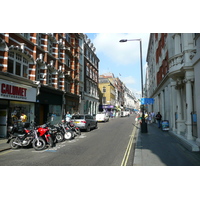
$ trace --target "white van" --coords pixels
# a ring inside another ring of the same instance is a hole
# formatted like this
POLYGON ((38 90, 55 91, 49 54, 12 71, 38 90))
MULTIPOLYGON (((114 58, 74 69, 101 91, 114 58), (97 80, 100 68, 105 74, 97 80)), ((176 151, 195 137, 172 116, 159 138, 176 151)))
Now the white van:
POLYGON ((109 117, 108 113, 100 113, 96 115, 96 121, 101 122, 108 122, 109 121, 109 117))

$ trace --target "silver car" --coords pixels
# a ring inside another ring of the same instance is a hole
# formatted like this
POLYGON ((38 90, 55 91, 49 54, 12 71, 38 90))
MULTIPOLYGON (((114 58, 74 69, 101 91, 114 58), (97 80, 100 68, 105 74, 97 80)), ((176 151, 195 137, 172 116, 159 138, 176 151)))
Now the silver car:
POLYGON ((88 114, 79 114, 77 115, 73 115, 71 119, 71 120, 75 125, 81 129, 85 129, 88 132, 93 128, 97 129, 98 128, 98 124, 95 118, 92 116, 88 114))

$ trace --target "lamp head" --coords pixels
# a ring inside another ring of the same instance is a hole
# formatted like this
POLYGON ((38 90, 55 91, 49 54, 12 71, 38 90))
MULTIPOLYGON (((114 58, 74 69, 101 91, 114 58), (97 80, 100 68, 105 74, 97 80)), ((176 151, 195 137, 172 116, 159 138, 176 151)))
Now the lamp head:
POLYGON ((122 39, 118 42, 127 42, 127 39, 122 39))

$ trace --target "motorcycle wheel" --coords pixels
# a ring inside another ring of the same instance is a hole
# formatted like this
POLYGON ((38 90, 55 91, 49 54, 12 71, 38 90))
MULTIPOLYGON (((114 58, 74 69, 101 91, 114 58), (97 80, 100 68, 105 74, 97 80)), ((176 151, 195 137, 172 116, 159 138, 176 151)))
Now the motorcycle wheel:
POLYGON ((81 135, 81 133, 80 129, 76 129, 76 133, 77 135, 81 135))
POLYGON ((64 139, 64 137, 62 133, 61 132, 57 132, 56 135, 56 140, 58 143, 63 141, 64 139))
POLYGON ((70 140, 73 136, 71 132, 67 131, 67 133, 65 133, 64 137, 66 140, 70 140))
POLYGON ((11 139, 11 144, 10 145, 12 149, 16 149, 19 148, 19 145, 15 144, 16 141, 16 143, 20 143, 20 142, 19 138, 15 138, 11 139))
POLYGON ((53 148, 54 144, 52 137, 50 136, 51 137, 47 137, 49 138, 49 142, 48 143, 51 148, 52 146, 53 148))
POLYGON ((32 145, 33 143, 33 148, 37 151, 45 149, 46 145, 46 141, 45 143, 44 139, 40 138, 37 139, 39 140, 35 139, 34 138, 32 145))

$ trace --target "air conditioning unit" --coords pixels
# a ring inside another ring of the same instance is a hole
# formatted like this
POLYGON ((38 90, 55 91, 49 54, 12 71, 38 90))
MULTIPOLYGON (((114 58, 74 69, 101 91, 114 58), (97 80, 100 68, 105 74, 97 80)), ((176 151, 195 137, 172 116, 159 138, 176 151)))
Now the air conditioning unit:
POLYGON ((67 75, 69 76, 70 75, 70 71, 68 71, 64 74, 67 75))
POLYGON ((43 60, 43 54, 39 54, 39 59, 42 60, 43 60))
POLYGON ((53 67, 53 65, 54 61, 52 59, 50 62, 50 66, 53 67))

